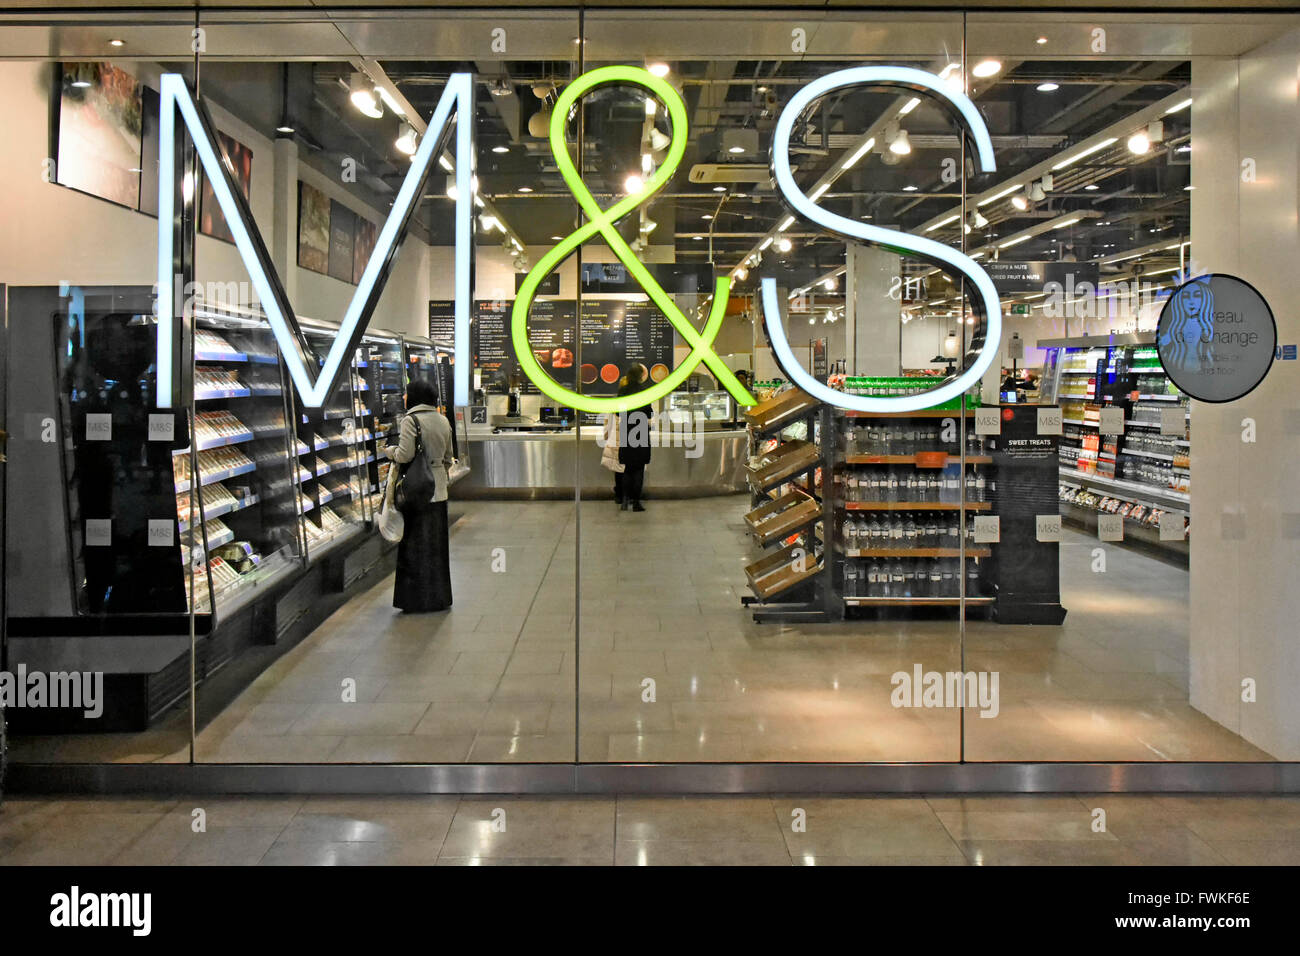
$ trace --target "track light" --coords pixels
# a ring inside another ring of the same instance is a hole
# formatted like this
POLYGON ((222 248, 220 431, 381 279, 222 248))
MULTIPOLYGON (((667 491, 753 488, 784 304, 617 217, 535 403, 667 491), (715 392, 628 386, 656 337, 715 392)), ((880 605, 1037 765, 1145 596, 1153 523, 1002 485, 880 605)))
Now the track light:
POLYGON ((776 242, 776 247, 780 253, 787 253, 791 250, 793 245, 790 239, 783 237, 776 242))
POLYGON ((380 118, 383 114, 383 106, 374 86, 363 73, 358 72, 352 74, 349 84, 350 100, 355 108, 369 118, 380 118))
POLYGON ((396 149, 406 155, 411 156, 416 152, 417 146, 417 135, 412 126, 408 123, 403 123, 401 129, 400 133, 394 144, 396 149))
POLYGON ((1141 155, 1150 151, 1151 147, 1151 141, 1145 129, 1131 135, 1127 142, 1127 146, 1130 152, 1136 155, 1141 155))
POLYGON ((900 129, 897 134, 889 144, 890 153, 900 156, 911 154, 912 149, 907 131, 904 129, 900 129))
POLYGON ((1011 201, 1014 208, 1020 211, 1026 211, 1029 206, 1029 199, 1022 193, 1013 197, 1011 201))

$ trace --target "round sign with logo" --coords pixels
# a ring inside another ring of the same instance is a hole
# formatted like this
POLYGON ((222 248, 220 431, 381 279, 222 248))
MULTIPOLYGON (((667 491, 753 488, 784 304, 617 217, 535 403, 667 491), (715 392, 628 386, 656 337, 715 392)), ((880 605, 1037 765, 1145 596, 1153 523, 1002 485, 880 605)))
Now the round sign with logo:
POLYGON ((1229 275, 1215 273, 1194 278, 1175 289, 1159 315, 1156 337, 1157 350, 1166 374, 1181 391, 1202 402, 1221 403, 1236 400, 1253 391, 1271 368, 1278 339, 1274 315, 1261 294, 1247 282, 1229 275))

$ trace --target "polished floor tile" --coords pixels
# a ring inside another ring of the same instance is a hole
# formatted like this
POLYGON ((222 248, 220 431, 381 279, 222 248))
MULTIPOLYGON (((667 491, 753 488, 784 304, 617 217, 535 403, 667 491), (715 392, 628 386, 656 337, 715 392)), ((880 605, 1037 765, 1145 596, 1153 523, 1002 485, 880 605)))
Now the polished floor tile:
MULTIPOLYGON (((273 664, 198 734, 197 759, 207 762, 573 762, 579 735, 583 761, 642 761, 1258 761, 1271 757, 1198 712, 1188 704, 1188 573, 1123 548, 1111 548, 1107 573, 1092 573, 1090 539, 1069 531, 1061 550, 1061 599, 1070 612, 1061 626, 1007 626, 974 618, 967 623, 964 650, 957 621, 940 613, 913 620, 873 619, 815 624, 757 624, 740 604, 751 547, 740 519, 746 496, 657 502, 645 515, 625 514, 600 501, 582 504, 581 566, 575 566, 575 508, 571 502, 458 501, 451 540, 456 605, 444 614, 402 615, 391 608, 391 576, 362 591, 273 664), (924 670, 990 670, 1000 674, 999 714, 991 719, 959 714, 954 708, 898 708, 891 699, 894 673, 924 670), (491 570, 497 548, 505 554, 504 573, 491 570)), ((179 761, 188 759, 188 736, 170 722, 146 733, 27 738, 13 742, 17 761, 179 761)), ((992 818, 964 821, 959 840, 1015 841, 1017 823, 992 818)), ((1228 838, 1249 844, 1249 834, 1231 831, 1228 838)))
POLYGON ((60 864, 69 865, 726 865, 735 866, 1062 865, 1171 866, 1300 864, 1300 797, 1099 795, 939 796, 843 796, 786 794, 769 796, 244 796, 17 798, 0 807, 0 865, 60 864), (1090 826, 1098 808, 1107 810, 1103 831, 1090 826), (1216 830, 1207 823, 1218 818, 1229 825, 1216 830))

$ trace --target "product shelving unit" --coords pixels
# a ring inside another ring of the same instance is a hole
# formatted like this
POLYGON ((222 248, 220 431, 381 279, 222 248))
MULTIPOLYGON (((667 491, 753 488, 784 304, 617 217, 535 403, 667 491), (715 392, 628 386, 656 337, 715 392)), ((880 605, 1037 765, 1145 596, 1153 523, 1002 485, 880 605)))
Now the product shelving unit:
MULTIPOLYGON (((980 500, 992 491, 986 476, 992 461, 973 432, 974 407, 962 408, 960 402, 945 406, 900 413, 837 412, 831 447, 835 448, 833 494, 835 521, 829 546, 837 599, 844 611, 854 608, 953 607, 961 602, 960 568, 964 556, 967 606, 989 606, 997 600, 981 589, 978 561, 991 557, 991 547, 973 545, 965 514, 992 511, 991 500, 980 500), (952 428, 963 416, 967 418, 967 453, 962 464, 959 428, 952 428), (956 440, 944 441, 947 430, 956 440)), ((930 380, 902 379, 847 379, 846 390, 875 395, 897 395, 934 385, 930 380)))
POLYGON ((829 527, 829 503, 817 481, 825 460, 822 446, 828 434, 829 410, 803 391, 788 389, 765 400, 743 413, 750 432, 751 458, 748 476, 753 508, 743 517, 759 547, 776 549, 745 568, 752 595, 741 600, 752 609, 755 621, 826 621, 832 618, 830 569, 825 559, 825 528, 829 527))
POLYGON ((1126 540, 1179 561, 1187 560, 1187 537, 1160 539, 1159 526, 1164 513, 1181 517, 1185 528, 1190 509, 1190 403, 1163 371, 1154 344, 1154 332, 1042 340, 1037 344, 1047 352, 1043 381, 1043 401, 1054 399, 1061 404, 1063 415, 1059 488, 1063 518, 1076 526, 1095 532, 1099 514, 1122 514, 1126 540), (1121 408, 1124 422, 1120 434, 1100 434, 1101 409, 1121 408), (1178 428, 1169 429, 1165 410, 1181 409, 1178 428))
MULTIPOLYGON (((378 444, 402 407, 406 358, 402 336, 369 330, 323 409, 301 407, 265 316, 257 309, 197 304, 175 328, 175 376, 170 408, 157 405, 155 293, 149 288, 70 286, 8 289, 12 313, 22 317, 23 385, 11 407, 17 415, 53 414, 59 437, 46 454, 24 457, 15 478, 34 506, 7 520, 6 542, 40 538, 46 547, 11 579, 31 595, 20 615, 8 618, 12 660, 47 669, 68 639, 76 638, 79 667, 106 672, 104 717, 84 724, 79 719, 33 711, 24 732, 134 731, 147 727, 187 695, 192 667, 209 705, 245 687, 253 665, 224 668, 254 644, 290 648, 372 575, 385 573, 394 551, 373 526, 386 456, 378 444)), ((338 330, 325 323, 299 319, 317 354, 325 354, 338 330)))

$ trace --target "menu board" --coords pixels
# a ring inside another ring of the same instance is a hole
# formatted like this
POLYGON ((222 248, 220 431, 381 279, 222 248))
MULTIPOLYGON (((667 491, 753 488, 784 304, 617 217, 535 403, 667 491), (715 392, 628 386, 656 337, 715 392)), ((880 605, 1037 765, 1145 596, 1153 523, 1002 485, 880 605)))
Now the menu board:
POLYGON ((429 300, 429 329, 428 336, 435 344, 454 349, 455 341, 455 302, 448 300, 429 300))
MULTIPOLYGON (((653 381, 662 381, 670 373, 673 361, 674 329, 667 317, 652 305, 615 300, 583 300, 581 356, 580 368, 574 341, 574 303, 570 301, 534 301, 528 323, 530 344, 539 363, 559 384, 574 390, 580 375, 582 393, 597 396, 616 396, 619 379, 634 362, 644 365, 653 381)), ((490 393, 504 393, 514 378, 525 394, 538 394, 538 389, 521 373, 510 336, 510 301, 476 301, 471 343, 475 366, 483 370, 484 389, 490 393)))

